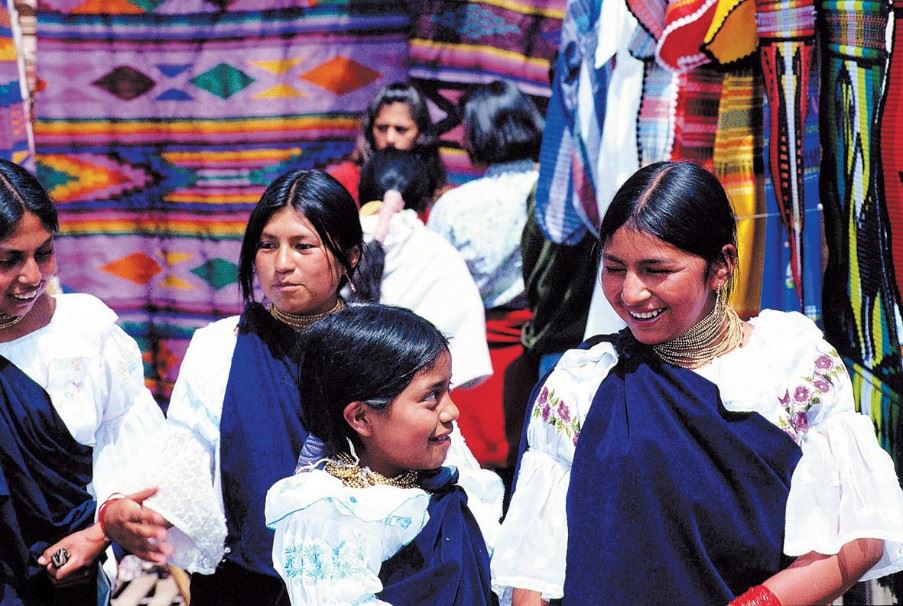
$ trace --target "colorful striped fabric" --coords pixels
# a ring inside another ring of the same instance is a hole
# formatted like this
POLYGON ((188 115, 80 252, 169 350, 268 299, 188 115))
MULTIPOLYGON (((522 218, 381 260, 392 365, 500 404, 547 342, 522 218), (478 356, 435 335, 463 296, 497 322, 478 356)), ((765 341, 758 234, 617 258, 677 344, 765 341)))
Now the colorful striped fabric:
MULTIPOLYGON (((826 208, 826 229, 832 262, 825 278, 825 289, 830 308, 836 311, 825 318, 826 333, 844 355, 855 361, 854 373, 868 372, 862 379, 862 385, 880 383, 903 394, 899 298, 889 246, 886 201, 878 196, 879 157, 875 126, 885 69, 886 53, 884 40, 888 11, 885 3, 876 1, 829 0, 820 4, 825 25, 823 37, 826 58, 824 91, 828 102, 823 105, 822 146, 825 154, 822 169, 822 201, 826 208)), ((899 457, 903 443, 896 441, 900 426, 887 424, 899 417, 888 413, 889 400, 883 394, 888 390, 878 387, 865 402, 883 399, 879 407, 868 407, 888 448, 899 457)), ((891 178, 899 181, 900 175, 891 173, 891 178)), ((885 111, 881 119, 886 121, 890 116, 885 111)), ((899 407, 899 396, 892 401, 899 407)))
POLYGON ((774 146, 772 124, 768 117, 774 115, 771 97, 766 94, 763 99, 763 162, 765 166, 765 240, 761 303, 761 308, 799 311, 818 323, 822 320, 822 284, 823 280, 822 247, 823 216, 819 191, 821 152, 819 133, 819 82, 817 61, 810 73, 807 89, 799 91, 801 102, 806 105, 805 122, 792 121, 799 134, 800 144, 799 158, 800 174, 795 197, 799 204, 793 230, 788 229, 786 207, 781 205, 778 187, 780 180, 776 178, 769 163, 774 146), (798 281, 794 269, 799 259, 804 259, 798 281))
POLYGON ((190 0, 165 3, 155 2, 43 0, 38 15, 38 77, 47 85, 36 97, 37 174, 59 203, 63 231, 58 243, 63 288, 91 292, 110 304, 145 351, 146 375, 161 401, 168 396, 189 337, 196 327, 241 309, 235 274, 240 241, 248 213, 272 178, 285 170, 322 166, 349 153, 358 132, 358 116, 381 85, 406 78, 409 20, 406 3, 387 0, 343 1, 236 0, 227 4, 190 0))
POLYGON ((645 59, 642 99, 637 119, 637 144, 641 167, 657 161, 669 160, 672 154, 676 121, 676 110, 679 88, 679 80, 677 75, 661 66, 653 59, 645 59))
POLYGON ((677 102, 675 108, 674 143, 670 159, 691 161, 702 166, 711 171, 713 167, 714 146, 719 117, 719 106, 725 72, 706 66, 701 66, 696 69, 678 74, 677 102))
POLYGON ((447 168, 449 183, 459 184, 481 175, 482 169, 473 166, 461 146, 461 132, 457 106, 460 96, 475 84, 500 79, 512 80, 525 94, 530 95, 543 114, 550 95, 550 69, 561 35, 561 27, 566 0, 415 0, 406 3, 411 16, 410 60, 409 77, 428 98, 433 118, 441 135, 442 144, 441 153, 447 168))
POLYGON ((892 48, 887 71, 885 89, 880 105, 879 125, 880 129, 880 164, 879 189, 888 217, 892 258, 898 301, 903 283, 903 147, 899 144, 903 139, 903 0, 895 0, 893 4, 893 18, 894 22, 892 48))
POLYGON ((561 42, 540 154, 540 171, 537 183, 535 217, 538 225, 548 239, 558 244, 575 245, 589 232, 596 233, 600 220, 596 196, 595 173, 598 163, 611 68, 610 63, 598 70, 595 65, 596 33, 599 16, 600 3, 583 0, 569 0, 562 31, 561 42))
POLYGON ((0 6, 0 151, 5 159, 22 164, 29 168, 33 168, 34 156, 32 127, 27 115, 26 105, 27 89, 25 85, 25 76, 24 61, 18 49, 22 46, 16 42, 21 38, 14 4, 10 0, 7 6, 0 6))
POLYGON ((761 169, 762 135, 755 125, 760 121, 762 113, 761 97, 763 93, 761 76, 748 66, 725 74, 719 105, 718 125, 712 159, 713 171, 723 185, 737 217, 737 233, 739 258, 738 273, 730 303, 743 318, 757 315, 760 309, 765 241, 765 211, 763 181, 761 169))
POLYGON ((773 189, 778 208, 785 226, 790 247, 792 280, 800 299, 799 304, 803 306, 803 227, 805 221, 803 179, 805 167, 803 153, 804 126, 807 115, 807 93, 812 70, 815 35, 815 8, 813 0, 757 0, 756 22, 760 43, 759 51, 768 103, 769 111, 765 118, 770 132, 768 151, 768 175, 774 185, 773 189))

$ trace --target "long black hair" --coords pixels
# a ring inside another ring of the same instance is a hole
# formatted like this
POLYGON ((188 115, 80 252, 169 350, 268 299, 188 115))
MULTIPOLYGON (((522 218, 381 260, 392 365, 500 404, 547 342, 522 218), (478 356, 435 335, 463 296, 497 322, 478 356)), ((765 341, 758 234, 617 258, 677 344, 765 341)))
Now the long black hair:
POLYGON ((323 243, 345 270, 338 286, 339 291, 354 272, 352 257, 363 245, 363 236, 355 203, 345 188, 328 174, 320 170, 295 170, 277 177, 266 189, 250 215, 242 242, 239 258, 239 282, 243 298, 246 304, 254 302, 254 265, 261 234, 272 216, 281 209, 290 206, 309 220, 323 243))
POLYGON ((299 387, 304 427, 324 442, 326 456, 349 451, 347 438, 360 445, 357 434, 344 419, 344 409, 349 403, 361 401, 373 409, 385 409, 410 383, 418 372, 431 369, 443 353, 448 353, 447 340, 434 325, 407 309, 376 304, 350 306, 313 324, 301 334, 298 345, 301 352, 299 387))
POLYGON ((0 239, 5 238, 13 232, 17 223, 27 211, 37 216, 44 228, 52 234, 59 232, 59 223, 57 211, 49 195, 34 176, 22 167, 12 162, 0 158, 0 239))
POLYGON ((653 236, 686 252, 702 257, 711 269, 714 264, 724 261, 723 248, 727 243, 737 247, 736 224, 734 213, 724 189, 715 176, 698 165, 688 162, 658 162, 639 169, 618 190, 607 210, 601 224, 599 238, 602 245, 623 225, 653 236))

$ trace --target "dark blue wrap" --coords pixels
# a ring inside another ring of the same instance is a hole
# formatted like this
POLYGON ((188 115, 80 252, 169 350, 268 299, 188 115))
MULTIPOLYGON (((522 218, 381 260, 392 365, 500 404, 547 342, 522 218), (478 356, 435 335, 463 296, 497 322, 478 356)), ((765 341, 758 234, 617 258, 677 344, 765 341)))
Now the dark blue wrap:
POLYGON ((96 504, 86 488, 92 479, 92 449, 76 442, 54 408, 46 391, 6 359, 0 356, 0 604, 46 603, 52 590, 45 572, 35 561, 47 547, 66 536, 92 525, 96 504))
POLYGON ((221 469, 225 510, 228 532, 226 545, 231 550, 226 559, 244 569, 278 578, 272 566, 273 531, 265 526, 264 506, 267 490, 278 480, 292 475, 307 433, 301 421, 301 408, 297 381, 298 365, 295 345, 297 336, 293 330, 272 318, 261 305, 254 303, 246 308, 239 323, 239 330, 226 390, 220 426, 221 436, 221 469))
POLYGON ((433 493, 428 506, 429 520, 417 537, 394 556, 383 563, 379 576, 385 589, 377 595, 380 599, 396 606, 435 604, 446 606, 480 606, 494 603, 490 586, 489 557, 480 529, 467 506, 467 498, 463 489, 456 485, 457 472, 447 468, 441 468, 437 474, 420 482, 423 487, 433 493))
POLYGON ((692 371, 663 364, 624 334, 619 341, 619 362, 601 384, 581 431, 573 463, 567 500, 568 542, 563 604, 623 604, 724 605, 739 593, 771 576, 789 562, 782 554, 786 504, 792 473, 801 456, 800 448, 783 432, 757 413, 731 413, 723 408, 717 386, 692 371))

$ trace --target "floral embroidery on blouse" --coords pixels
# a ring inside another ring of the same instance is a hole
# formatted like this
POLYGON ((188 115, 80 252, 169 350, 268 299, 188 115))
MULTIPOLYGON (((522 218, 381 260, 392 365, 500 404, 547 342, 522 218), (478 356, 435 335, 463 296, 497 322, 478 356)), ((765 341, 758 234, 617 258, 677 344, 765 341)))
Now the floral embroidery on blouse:
POLYGON ((812 374, 800 378, 800 382, 794 387, 785 391, 784 395, 778 399, 782 406, 782 411, 777 425, 799 444, 802 435, 809 429, 808 414, 811 409, 822 402, 822 398, 833 390, 836 379, 846 371, 842 361, 836 351, 831 350, 818 356, 814 361, 812 374))
POLYGON ((323 541, 314 541, 286 548, 285 553, 284 568, 287 578, 303 577, 307 581, 336 580, 360 575, 367 571, 365 555, 360 545, 350 545, 344 541, 340 544, 334 547, 323 541))
POLYGON ((556 395, 554 389, 550 390, 547 386, 543 386, 533 410, 532 418, 542 418, 543 422, 552 426, 558 434, 564 434, 571 439, 575 447, 578 440, 581 427, 580 421, 576 418, 566 402, 556 395))

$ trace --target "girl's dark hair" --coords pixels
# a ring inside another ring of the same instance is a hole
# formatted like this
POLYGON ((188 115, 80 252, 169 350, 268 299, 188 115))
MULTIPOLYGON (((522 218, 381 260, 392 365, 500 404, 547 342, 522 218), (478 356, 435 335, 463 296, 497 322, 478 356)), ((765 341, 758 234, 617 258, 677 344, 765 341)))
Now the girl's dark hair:
POLYGON ((355 203, 345 188, 327 173, 319 170, 295 170, 277 177, 266 189, 249 217, 239 256, 239 282, 243 298, 246 304, 254 302, 254 265, 261 234, 272 216, 289 205, 310 221, 324 245, 344 268, 345 273, 338 286, 339 291, 354 272, 351 258, 355 251, 363 247, 363 236, 355 203))
POLYGON ((439 141, 425 100, 417 88, 410 84, 402 82, 393 82, 381 88, 368 106, 362 125, 362 135, 359 140, 354 156, 358 163, 363 165, 376 150, 373 128, 376 118, 383 107, 396 103, 406 104, 418 129, 418 136, 411 151, 416 152, 428 167, 428 174, 432 180, 431 192, 436 191, 446 183, 446 171, 439 155, 439 141))
POLYGON ((44 228, 53 234, 59 232, 59 222, 56 209, 49 195, 34 176, 22 167, 12 162, 0 158, 0 238, 5 238, 13 232, 17 223, 27 211, 37 216, 44 228))
POLYGON ((447 340, 431 323, 407 309, 375 304, 352 305, 315 323, 299 336, 300 360, 300 394, 303 422, 307 430, 323 440, 327 456, 349 451, 346 438, 350 438, 356 446, 360 444, 357 434, 346 422, 343 415, 345 407, 352 402, 361 401, 373 409, 385 409, 407 387, 418 372, 431 369, 442 354, 448 352, 447 340))
POLYGON ((422 211, 433 195, 432 184, 427 172, 427 167, 417 154, 391 148, 387 148, 374 153, 362 168, 358 194, 362 204, 375 200, 381 200, 386 192, 393 189, 400 192, 407 208, 422 211))
POLYGON ((460 103, 464 133, 464 145, 472 161, 476 164, 489 165, 525 159, 538 160, 544 122, 543 118, 531 100, 526 96, 510 81, 497 80, 487 84, 477 85, 462 97, 460 103))
POLYGON ((697 165, 689 162, 658 162, 640 169, 629 178, 616 193, 602 220, 599 237, 602 246, 619 229, 625 226, 653 236, 686 252, 702 257, 710 267, 724 260, 722 249, 727 244, 737 245, 735 216, 723 187, 714 175, 697 165))

